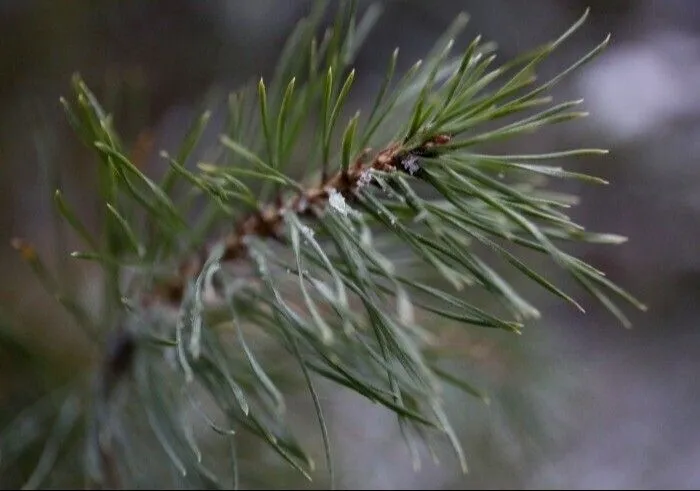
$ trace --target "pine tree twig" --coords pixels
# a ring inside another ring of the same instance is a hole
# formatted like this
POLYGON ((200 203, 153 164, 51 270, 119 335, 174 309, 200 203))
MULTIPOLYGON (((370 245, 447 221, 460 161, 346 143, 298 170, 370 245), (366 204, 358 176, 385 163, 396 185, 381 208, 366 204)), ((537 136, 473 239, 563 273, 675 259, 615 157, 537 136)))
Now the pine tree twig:
MULTIPOLYGON (((280 196, 271 204, 261 206, 259 210, 241 219, 234 232, 223 238, 225 246, 221 261, 227 263, 242 259, 247 252, 246 237, 284 241, 280 230, 285 212, 290 211, 301 217, 316 218, 327 208, 331 191, 339 193, 342 197, 350 202, 354 202, 354 193, 359 188, 371 182, 368 173, 372 170, 388 173, 400 172, 420 178, 420 169, 415 170, 406 163, 415 157, 428 157, 434 154, 437 147, 449 143, 452 138, 448 135, 436 135, 410 151, 406 151, 400 143, 393 143, 377 153, 371 161, 367 163, 367 158, 373 150, 366 148, 354 161, 353 165, 347 170, 340 170, 319 186, 306 189, 283 204, 280 196)), ((209 253, 210 246, 181 263, 178 275, 166 282, 160 284, 152 293, 144 296, 146 304, 158 302, 177 308, 183 299, 186 285, 199 275, 209 253)))
MULTIPOLYGON (((621 244, 620 236, 588 232, 565 213, 571 201, 528 180, 527 176, 577 179, 602 184, 603 180, 539 163, 550 159, 606 153, 595 148, 525 155, 477 154, 472 149, 582 117, 587 113, 572 110, 581 100, 554 104, 543 93, 603 50, 608 38, 556 76, 533 88, 535 67, 582 24, 587 14, 557 39, 493 69, 492 46, 476 38, 461 55, 452 58, 453 41, 468 19, 459 15, 425 58, 393 82, 398 50, 394 51, 385 77, 366 121, 357 112, 342 129, 336 126, 356 75, 350 64, 378 13, 371 6, 358 23, 352 1, 319 41, 315 36, 324 10, 316 7, 291 35, 269 86, 262 80, 228 98, 228 115, 215 162, 199 162, 197 172, 187 166, 211 116, 208 110, 192 123, 174 157, 161 153, 171 166, 159 183, 143 173, 140 163, 146 136, 126 150, 107 113, 79 76, 73 78, 76 102, 61 101, 78 136, 99 158, 99 187, 104 223, 98 238, 91 234, 59 191, 54 197, 60 213, 90 250, 71 254, 76 259, 98 261, 104 268, 104 309, 99 316, 88 315, 78 300, 67 296, 29 243, 15 238, 12 244, 36 273, 46 290, 64 305, 93 340, 112 331, 93 383, 87 470, 90 484, 115 487, 124 482, 125 457, 113 441, 122 427, 112 417, 122 386, 177 478, 197 487, 222 487, 219 477, 210 471, 187 416, 193 408, 217 437, 225 438, 234 459, 233 440, 242 429, 257 437, 303 475, 310 478, 315 465, 284 422, 284 398, 277 384, 284 377, 243 338, 248 326, 268 336, 298 362, 316 408, 329 472, 335 473, 328 429, 313 377, 323 377, 393 411, 405 438, 437 431, 448 439, 465 473, 465 453, 444 409, 444 384, 453 385, 485 402, 487 395, 442 366, 437 341, 444 326, 431 319, 520 333, 525 321, 540 314, 481 253, 494 255, 547 291, 583 310, 578 302, 524 262, 509 246, 544 253, 628 326, 630 322, 609 294, 643 309, 643 305, 594 267, 561 250, 561 241, 621 244), (321 118, 305 148, 306 184, 294 180, 286 170, 315 110, 321 118), (506 309, 508 319, 476 305, 463 289, 477 286, 506 309), (396 248, 416 266, 425 264, 443 283, 413 277, 391 255, 396 248), (220 423, 198 404, 203 394, 224 420, 220 423), (214 225, 233 225, 230 233, 210 232, 214 225), (483 128, 508 116, 517 116, 513 122, 483 128), (176 184, 184 182, 188 195, 176 196, 176 184), (202 214, 192 230, 187 222, 194 212, 202 214), (203 196, 203 211, 191 203, 203 196), (237 347, 225 334, 234 330, 237 347)), ((41 481, 54 461, 46 457, 30 483, 41 481)), ((239 481, 235 460, 232 479, 239 481)))

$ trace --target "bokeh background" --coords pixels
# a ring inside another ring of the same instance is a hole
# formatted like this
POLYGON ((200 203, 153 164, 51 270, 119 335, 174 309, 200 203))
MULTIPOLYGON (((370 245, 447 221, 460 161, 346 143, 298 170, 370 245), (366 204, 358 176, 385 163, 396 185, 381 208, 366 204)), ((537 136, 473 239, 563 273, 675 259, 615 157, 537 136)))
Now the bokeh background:
MULTIPOLYGON (((369 102, 394 46, 401 46, 400 70, 421 58, 458 11, 467 11, 472 19, 459 45, 466 45, 477 33, 498 43, 501 60, 558 36, 590 5, 592 14, 583 28, 545 63, 543 77, 568 64, 611 32, 613 41, 604 54, 556 88, 556 98, 584 98, 590 118, 530 136, 523 145, 534 150, 590 146, 610 148, 609 156, 562 164, 609 179, 610 187, 568 185, 563 188, 582 197, 573 215, 590 229, 627 235, 630 242, 618 247, 578 247, 576 251, 649 304, 647 314, 630 312, 635 329, 625 330, 591 300, 585 316, 535 291, 531 296, 546 315, 516 340, 473 331, 467 346, 469 363, 456 362, 467 373, 474 372, 494 400, 488 408, 455 394, 449 407, 468 452, 471 472, 461 477, 447 452, 438 467, 428 461, 415 473, 392 416, 343 391, 325 391, 342 488, 383 489, 534 488, 697 488, 700 484, 700 381, 700 247, 700 2, 692 0, 596 1, 567 0, 475 1, 383 1, 384 13, 356 62, 358 77, 350 104, 360 108, 369 102)), ((69 129, 57 100, 69 94, 71 74, 79 71, 115 117, 117 128, 141 155, 143 167, 156 166, 158 148, 174 149, 191 118, 206 105, 215 109, 223 94, 260 75, 270 75, 284 38, 311 4, 304 0, 217 1, 171 0, 166 2, 106 1, 0 0, 0 357, 0 427, 26 403, 61 377, 89 368, 93 352, 66 327, 67 319, 9 247, 11 236, 29 237, 80 295, 90 296, 93 271, 59 259, 75 247, 74 238, 55 227, 51 193, 59 185, 93 226, 95 161, 69 129)), ((247 486, 288 488, 305 483, 250 449, 247 486)), ((300 395, 294 424, 303 432, 313 428, 315 415, 300 395)), ((0 477, 0 487, 17 486, 7 474, 0 477)), ((324 487, 323 475, 312 487, 324 487)))

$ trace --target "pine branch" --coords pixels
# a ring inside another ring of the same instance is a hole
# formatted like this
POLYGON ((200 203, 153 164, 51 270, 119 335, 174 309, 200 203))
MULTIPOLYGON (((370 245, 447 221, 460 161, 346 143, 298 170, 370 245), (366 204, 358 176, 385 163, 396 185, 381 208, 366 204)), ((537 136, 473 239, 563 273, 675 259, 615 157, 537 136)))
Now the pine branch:
MULTIPOLYGON (((221 241, 224 245, 221 263, 230 262, 246 258, 248 253, 247 241, 249 237, 274 240, 288 246, 289 242, 285 238, 282 231, 285 214, 290 213, 302 218, 319 221, 330 205, 341 211, 346 209, 344 203, 358 204, 357 194, 367 185, 380 186, 372 178, 373 171, 386 174, 392 174, 396 172, 418 177, 417 157, 434 154, 437 146, 445 144, 451 140, 449 135, 438 135, 423 143, 409 152, 398 143, 394 143, 377 153, 370 162, 366 162, 370 148, 365 149, 361 155, 356 158, 352 166, 345 166, 323 182, 320 186, 300 189, 297 194, 285 203, 278 202, 263 204, 253 212, 241 218, 233 233, 229 234, 221 241)), ((182 301, 186 285, 200 275, 206 259, 211 255, 208 248, 193 257, 186 260, 179 269, 182 274, 163 288, 149 296, 149 301, 157 301, 178 306, 182 301)), ((225 137, 222 144, 236 148, 236 144, 225 137)))
MULTIPOLYGON (((77 134, 100 158, 100 194, 103 201, 104 230, 93 237, 60 192, 55 195, 59 210, 89 249, 72 257, 100 262, 106 273, 104 312, 92 319, 75 298, 64 301, 92 338, 111 331, 113 336, 90 395, 80 394, 95 406, 85 410, 91 433, 87 439, 86 476, 94 486, 128 485, 135 475, 120 444, 144 420, 178 478, 196 486, 226 487, 225 478, 208 468, 184 413, 194 409, 232 451, 241 429, 253 434, 309 479, 315 465, 285 425, 285 402, 279 376, 246 338, 271 338, 295 361, 312 397, 322 433, 328 470, 332 470, 332 448, 314 378, 323 377, 393 411, 411 449, 410 435, 442 434, 449 440, 464 471, 467 460, 442 404, 445 383, 484 399, 482 392, 440 367, 435 343, 444 324, 451 322, 518 333, 538 312, 481 254, 491 253, 554 295, 583 310, 578 301, 526 264, 517 254, 525 248, 549 256, 626 325, 630 323, 610 295, 645 308, 601 272, 561 249, 566 242, 621 243, 620 236, 587 232, 564 213, 570 200, 537 187, 528 177, 572 178, 602 185, 601 179, 545 165, 547 160, 606 153, 593 148, 527 155, 504 155, 476 152, 477 148, 585 116, 576 100, 555 104, 545 94, 566 75, 601 53, 607 39, 554 78, 535 86, 534 68, 584 23, 585 15, 560 38, 493 69, 493 47, 476 38, 460 56, 451 57, 455 37, 466 26, 467 16, 459 16, 427 56, 394 84, 398 50, 392 54, 385 78, 366 119, 358 111, 343 128, 338 126, 357 73, 350 66, 379 11, 371 6, 358 23, 353 3, 340 7, 335 23, 320 40, 315 37, 323 11, 319 6, 292 33, 269 87, 263 80, 232 95, 217 162, 200 162, 195 171, 187 163, 209 122, 208 111, 194 122, 174 158, 163 152, 171 168, 159 183, 147 176, 130 159, 105 110, 78 76, 74 80, 75 102, 61 101, 77 134), (470 288, 479 288, 503 306, 506 313, 492 312, 470 301, 470 288), (295 180, 289 171, 295 161, 303 162, 304 180, 295 180), (117 412, 119 386, 131 412, 117 412), (437 276, 425 281, 413 274, 422 268, 437 276), (304 126, 315 114, 318 122, 305 138, 304 126), (409 269, 398 264, 398 253, 410 256, 409 269), (207 413, 198 401, 205 396, 216 416, 207 413), (178 183, 189 189, 186 198, 176 193, 178 183), (228 234, 214 231, 234 222, 228 234)), ((27 242, 14 243, 54 295, 61 297, 60 288, 27 242)), ((237 467, 229 478, 238 481, 237 467)))

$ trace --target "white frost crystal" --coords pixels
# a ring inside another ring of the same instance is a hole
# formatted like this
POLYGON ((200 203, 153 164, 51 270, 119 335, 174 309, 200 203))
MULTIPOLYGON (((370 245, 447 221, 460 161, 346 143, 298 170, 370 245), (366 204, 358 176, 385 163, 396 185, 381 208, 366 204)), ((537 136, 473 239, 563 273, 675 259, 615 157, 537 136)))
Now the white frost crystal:
POLYGON ((357 212, 350 207, 345 200, 345 198, 334 188, 329 191, 329 205, 334 209, 341 214, 345 216, 349 215, 355 215, 357 212))
POLYGON ((357 184, 359 188, 363 187, 370 183, 372 178, 371 172, 369 169, 365 169, 360 175, 358 179, 357 184))
POLYGON ((301 232, 304 237, 308 239, 313 238, 315 233, 314 230, 309 227, 305 225, 302 225, 300 229, 301 232))
POLYGON ((308 202, 306 198, 304 197, 303 197, 299 200, 298 207, 298 211, 304 213, 302 212, 306 212, 308 208, 308 202))
POLYGON ((418 164, 418 157, 411 155, 402 160, 402 164, 405 170, 411 175, 412 175, 420 169, 420 167, 418 164))

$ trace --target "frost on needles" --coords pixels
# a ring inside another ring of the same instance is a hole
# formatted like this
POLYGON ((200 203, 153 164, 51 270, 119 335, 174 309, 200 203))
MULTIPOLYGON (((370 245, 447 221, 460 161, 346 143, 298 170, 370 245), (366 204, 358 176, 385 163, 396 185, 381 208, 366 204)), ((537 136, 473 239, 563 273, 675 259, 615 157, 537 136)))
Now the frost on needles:
MULTIPOLYGON (((424 58, 400 76, 396 72, 398 49, 390 57, 383 82, 367 108, 343 122, 348 95, 357 76, 352 61, 381 13, 378 5, 368 7, 358 21, 354 2, 339 7, 334 24, 321 31, 321 3, 292 32, 271 80, 244 87, 230 95, 216 160, 195 163, 195 149, 209 122, 209 112, 194 120, 180 147, 160 154, 170 165, 161 179, 145 175, 131 159, 108 114, 79 75, 74 78, 72 100, 60 100, 76 133, 97 156, 104 228, 91 233, 59 190, 55 202, 66 223, 84 240, 86 250, 73 253, 74 258, 98 262, 104 268, 104 299, 97 315, 80 298, 70 298, 27 241, 12 242, 52 294, 63 303, 92 342, 107 346, 89 384, 81 376, 65 394, 50 397, 57 418, 27 485, 38 488, 58 464, 54 450, 68 444, 65 435, 78 426, 84 433, 83 459, 87 482, 95 486, 130 486, 138 473, 126 442, 149 434, 181 481, 196 486, 229 487, 239 482, 235 445, 243 431, 258 437, 299 472, 311 478, 315 465, 286 423, 286 404, 274 363, 252 347, 271 342, 285 349, 309 389, 324 444, 327 470, 333 475, 332 447, 315 381, 323 377, 393 411, 411 451, 416 453, 415 439, 439 433, 450 441, 465 472, 466 459, 443 407, 442 388, 448 383, 484 399, 483 392, 443 368, 439 356, 426 356, 444 327, 456 323, 517 333, 540 312, 492 266, 503 261, 541 287, 583 311, 578 301, 526 264, 518 252, 528 250, 545 254, 626 325, 630 324, 616 300, 645 308, 597 269, 563 250, 567 242, 621 243, 620 236, 587 232, 565 214, 570 201, 539 186, 530 177, 571 178, 599 184, 605 181, 551 165, 566 158, 604 154, 599 149, 557 149, 545 154, 505 155, 484 153, 483 146, 584 116, 579 101, 554 102, 548 92, 561 79, 595 57, 607 45, 608 38, 550 80, 536 82, 535 71, 542 61, 584 23, 586 14, 559 38, 502 64, 497 64, 493 45, 475 38, 462 53, 455 53, 453 41, 467 25, 467 16, 459 16, 424 58), (230 449, 230 472, 215 471, 199 449, 189 418, 200 418, 230 449), (484 290, 504 308, 496 313, 472 302, 474 288, 484 290), (305 171, 301 179, 293 178, 292 165, 305 171), (414 272, 432 270, 432 282, 414 272)), ((29 446, 17 441, 17 426, 39 415, 32 406, 0 438, 1 466, 10 466, 29 446)))

